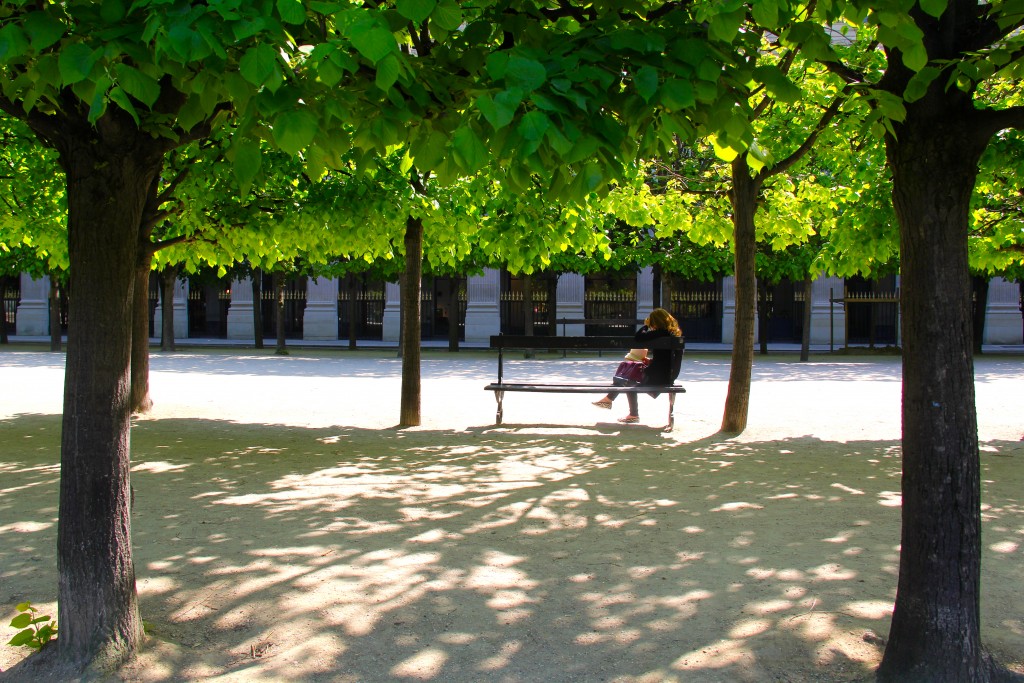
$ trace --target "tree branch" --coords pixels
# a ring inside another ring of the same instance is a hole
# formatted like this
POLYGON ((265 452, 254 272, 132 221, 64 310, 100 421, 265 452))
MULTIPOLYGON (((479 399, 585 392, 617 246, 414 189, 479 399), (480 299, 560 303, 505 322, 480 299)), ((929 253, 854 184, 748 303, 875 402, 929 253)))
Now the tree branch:
POLYGON ((836 96, 822 115, 814 129, 796 150, 778 163, 771 167, 762 169, 758 174, 758 180, 762 182, 770 177, 787 171, 809 152, 815 143, 817 138, 836 115, 848 96, 851 86, 846 86, 840 94, 836 96))
POLYGON ((1002 130, 1009 128, 1024 128, 1024 106, 1017 106, 1004 109, 989 109, 979 110, 976 115, 976 130, 990 137, 1002 130))

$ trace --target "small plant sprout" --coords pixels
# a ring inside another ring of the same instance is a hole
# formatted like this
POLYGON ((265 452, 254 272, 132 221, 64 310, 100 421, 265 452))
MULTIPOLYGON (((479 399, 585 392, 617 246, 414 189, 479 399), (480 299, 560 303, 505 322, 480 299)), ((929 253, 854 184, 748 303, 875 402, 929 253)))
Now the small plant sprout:
POLYGON ((21 629, 7 644, 14 646, 24 646, 39 650, 57 635, 57 623, 48 615, 36 616, 38 610, 28 602, 17 604, 16 609, 19 613, 10 623, 11 628, 21 629))

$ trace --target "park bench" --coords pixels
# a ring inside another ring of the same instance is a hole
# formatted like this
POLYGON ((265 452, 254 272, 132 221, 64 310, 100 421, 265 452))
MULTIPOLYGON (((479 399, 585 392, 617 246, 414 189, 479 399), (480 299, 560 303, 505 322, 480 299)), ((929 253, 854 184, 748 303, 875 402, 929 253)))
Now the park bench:
MULTIPOLYGON (((501 424, 503 417, 503 401, 505 392, 562 393, 590 393, 605 394, 612 391, 620 393, 663 393, 668 395, 669 403, 667 432, 674 428, 674 406, 676 394, 685 393, 685 388, 678 384, 667 386, 617 386, 611 383, 574 384, 537 382, 506 382, 504 376, 504 349, 545 349, 555 351, 627 350, 631 348, 667 349, 685 350, 683 338, 662 338, 642 343, 625 336, 531 336, 502 334, 490 337, 490 347, 498 350, 498 373, 497 382, 486 385, 484 390, 493 391, 497 402, 496 424, 501 424)), ((613 368, 609 367, 608 376, 612 375, 613 368)))

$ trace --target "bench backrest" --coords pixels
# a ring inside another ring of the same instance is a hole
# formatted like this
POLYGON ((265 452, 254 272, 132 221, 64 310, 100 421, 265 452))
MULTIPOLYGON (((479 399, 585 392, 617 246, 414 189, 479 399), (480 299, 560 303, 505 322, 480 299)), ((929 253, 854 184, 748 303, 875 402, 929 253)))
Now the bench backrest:
POLYGON ((668 349, 677 351, 673 358, 673 381, 678 374, 685 342, 683 337, 663 337, 641 343, 631 337, 617 336, 551 336, 509 335, 502 334, 490 336, 490 347, 498 349, 498 383, 503 382, 503 349, 508 348, 564 350, 604 350, 638 348, 657 349, 668 349))
POLYGON ((684 350, 686 341, 681 337, 664 337, 644 343, 637 342, 633 337, 617 336, 544 336, 510 335, 501 334, 490 337, 490 346, 499 350, 505 348, 536 349, 569 350, 606 350, 638 348, 684 350))

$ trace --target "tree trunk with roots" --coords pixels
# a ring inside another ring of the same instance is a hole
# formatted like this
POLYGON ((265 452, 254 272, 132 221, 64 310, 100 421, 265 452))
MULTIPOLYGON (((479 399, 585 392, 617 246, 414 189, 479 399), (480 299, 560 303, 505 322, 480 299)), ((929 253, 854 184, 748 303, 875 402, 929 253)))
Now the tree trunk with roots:
POLYGON ((900 229, 901 265, 901 313, 903 345, 903 507, 898 588, 888 641, 878 675, 879 681, 982 682, 993 680, 996 669, 982 651, 980 633, 980 470, 972 352, 971 295, 967 236, 970 199, 980 157, 993 131, 986 132, 978 120, 969 95, 936 82, 926 98, 907 106, 906 120, 895 125, 895 135, 886 140, 888 162, 893 174, 893 202, 900 229))
POLYGON ((401 400, 399 427, 417 426, 421 425, 421 343, 420 304, 422 273, 422 249, 423 229, 422 222, 419 218, 408 217, 404 239, 405 253, 405 269, 401 283, 401 327, 402 373, 401 400))
POLYGON ((746 428, 748 413, 753 358, 755 313, 757 292, 755 270, 756 238, 754 218, 759 184, 751 175, 745 160, 740 155, 733 163, 733 185, 730 197, 733 211, 735 275, 735 314, 732 359, 721 431, 729 433, 740 433, 746 428))
POLYGON ((57 641, 59 659, 75 667, 104 671, 134 656, 143 636, 132 555, 129 482, 130 370, 134 287, 140 222, 149 187, 161 167, 164 143, 139 130, 125 113, 110 112, 94 127, 70 123, 54 141, 67 177, 69 271, 71 292, 62 432, 58 546, 58 618, 61 632, 57 641))

